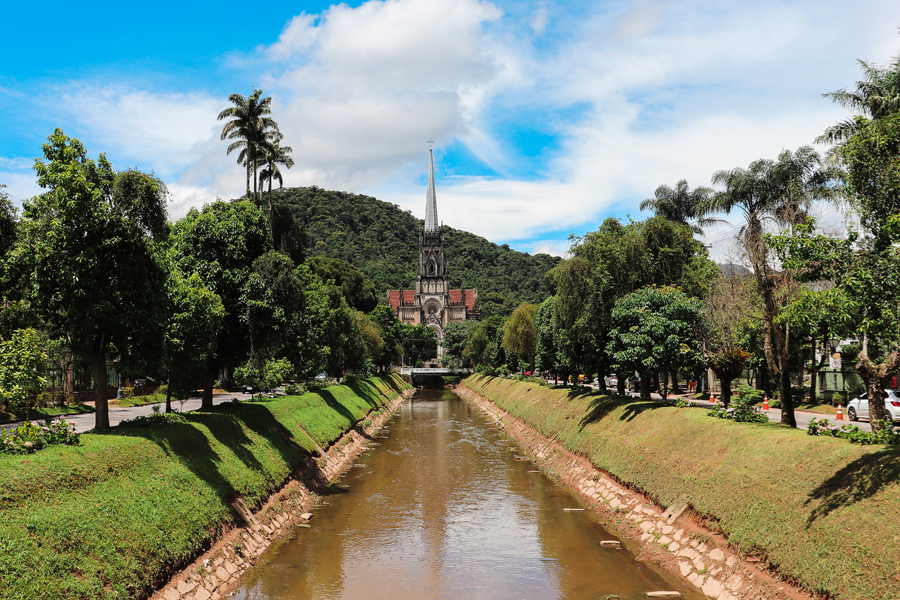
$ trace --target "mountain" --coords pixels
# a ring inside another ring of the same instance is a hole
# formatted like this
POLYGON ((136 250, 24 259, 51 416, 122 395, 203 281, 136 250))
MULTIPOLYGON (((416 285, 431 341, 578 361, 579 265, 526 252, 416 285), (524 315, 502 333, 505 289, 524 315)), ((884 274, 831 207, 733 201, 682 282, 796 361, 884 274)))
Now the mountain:
MULTIPOLYGON (((414 282, 421 221, 396 205, 368 196, 336 191, 328 191, 314 186, 307 188, 286 188, 272 191, 272 204, 288 208, 306 229, 309 256, 325 256, 342 259, 352 264, 373 282, 380 302, 384 302, 386 291, 390 289, 411 289, 414 282)), ((445 250, 448 261, 451 287, 475 287, 483 301, 491 297, 496 304, 503 301, 492 294, 500 295, 512 306, 522 302, 541 302, 548 294, 544 284, 544 274, 560 262, 560 258, 543 254, 531 255, 513 250, 507 245, 498 245, 471 233, 445 227, 445 250)))

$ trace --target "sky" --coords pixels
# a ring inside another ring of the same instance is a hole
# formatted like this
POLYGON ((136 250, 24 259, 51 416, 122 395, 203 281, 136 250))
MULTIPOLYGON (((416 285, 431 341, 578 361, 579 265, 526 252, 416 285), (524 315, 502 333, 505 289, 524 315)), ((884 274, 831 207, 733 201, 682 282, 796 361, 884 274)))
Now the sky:
MULTIPOLYGON (((272 98, 273 115, 293 152, 295 167, 285 173, 285 186, 314 186, 376 196, 424 218, 429 139, 434 141, 438 210, 442 222, 526 252, 566 253, 570 236, 594 231, 606 217, 642 219, 639 204, 660 186, 686 179, 692 187, 709 184, 712 174, 811 143, 826 127, 850 115, 821 95, 853 85, 860 77, 858 59, 884 65, 900 52, 900 1, 837 0, 729 2, 702 0, 525 1, 429 0, 371 0, 363 3, 283 2, 265 6, 233 2, 43 2, 38 19, 33 5, 18 2, 4 8, 6 27, 0 57, 0 180, 16 204, 40 192, 32 166, 49 134, 57 127, 82 141, 93 156, 104 152, 117 169, 136 167, 162 177, 171 193, 171 219, 218 198, 235 198, 243 194, 245 174, 219 137, 223 123, 215 119, 233 92, 249 95, 256 87, 272 98)), ((732 226, 722 225, 707 232, 713 258, 724 256, 732 226)))

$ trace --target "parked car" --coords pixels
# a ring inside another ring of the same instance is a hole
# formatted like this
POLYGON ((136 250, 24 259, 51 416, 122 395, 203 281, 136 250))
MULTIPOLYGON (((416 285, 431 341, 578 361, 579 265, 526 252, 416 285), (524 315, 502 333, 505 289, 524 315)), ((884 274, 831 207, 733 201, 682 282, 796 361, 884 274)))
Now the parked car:
POLYGON ((613 388, 617 387, 618 380, 617 375, 609 375, 605 377, 605 383, 608 388, 613 388))
MULTIPOLYGON (((631 385, 631 390, 635 392, 641 392, 641 381, 639 377, 635 377, 630 379, 631 385)), ((657 385, 655 380, 651 379, 650 381, 649 390, 651 392, 657 391, 657 385)))
MULTIPOLYGON (((862 395, 849 401, 847 409, 848 418, 852 421, 856 421, 860 418, 870 419, 869 404, 866 392, 862 395)), ((896 390, 884 390, 888 393, 885 399, 885 408, 888 416, 893 422, 900 421, 900 391, 896 390)))

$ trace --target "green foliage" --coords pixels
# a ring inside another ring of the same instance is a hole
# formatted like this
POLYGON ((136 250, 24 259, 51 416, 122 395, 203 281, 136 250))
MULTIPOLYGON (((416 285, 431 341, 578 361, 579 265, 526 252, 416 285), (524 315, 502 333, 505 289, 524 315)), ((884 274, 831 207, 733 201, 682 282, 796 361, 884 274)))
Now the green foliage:
MULTIPOLYGON (((272 192, 273 204, 287 206, 295 219, 305 224, 310 256, 320 256, 347 261, 372 281, 379 300, 390 289, 410 289, 414 282, 421 221, 395 205, 367 196, 311 188, 288 188, 272 192)), ((520 302, 541 302, 548 293, 543 285, 545 273, 560 262, 559 258, 541 254, 533 256, 513 250, 505 245, 499 246, 473 234, 445 227, 445 244, 451 287, 477 288, 480 297, 493 291, 511 302, 510 313, 520 302)))
POLYGON ((61 419, 54 421, 48 420, 43 426, 27 421, 13 429, 0 429, 0 454, 30 454, 52 445, 68 445, 72 446, 79 445, 81 432, 77 431, 74 426, 61 419))
POLYGON ((707 413, 708 416, 715 417, 722 419, 728 419, 739 422, 769 423, 768 416, 755 406, 754 400, 752 396, 742 396, 733 400, 730 405, 726 410, 722 405, 718 405, 707 413))
POLYGON ((503 331, 502 344, 507 353, 518 357, 525 361, 530 367, 534 365, 537 341, 537 333, 535 325, 535 319, 538 305, 530 304, 523 304, 515 310, 505 325, 503 331))
POLYGON ((900 444, 900 433, 893 431, 893 424, 889 420, 876 431, 870 432, 863 431, 857 425, 846 424, 839 426, 835 425, 827 419, 814 419, 810 421, 807 430, 808 434, 814 436, 822 436, 846 439, 853 443, 863 445, 895 445, 900 444))
MULTIPOLYGON (((69 334, 74 352, 92 359, 98 387, 106 378, 106 354, 111 349, 123 366, 155 360, 164 328, 160 325, 165 309, 163 300, 164 274, 153 252, 158 232, 152 231, 165 217, 162 192, 149 193, 147 187, 159 186, 156 180, 146 185, 135 183, 154 179, 132 171, 117 177, 104 154, 93 161, 80 141, 66 137, 58 128, 43 147, 44 159, 35 162, 39 184, 46 192, 24 202, 19 237, 11 255, 12 270, 29 283, 23 289, 24 298, 45 320, 54 337, 69 334)), ((108 426, 105 392, 97 387, 97 427, 108 426)))
MULTIPOLYGON (((2 268, 2 263, 6 253, 13 245, 16 237, 17 210, 10 200, 8 195, 5 191, 6 186, 0 183, 0 268, 2 268)), ((2 270, 0 270, 0 280, 2 280, 2 270)))
POLYGON ((259 391, 270 393, 288 378, 293 369, 292 365, 285 359, 270 359, 263 362, 249 361, 235 369, 234 374, 235 380, 239 383, 251 386, 254 391, 259 391))
POLYGON ((121 421, 119 426, 125 428, 159 428, 174 423, 187 423, 187 419, 182 414, 175 412, 161 412, 155 411, 148 414, 121 421))
POLYGON ((696 368, 703 361, 700 349, 700 342, 694 333, 699 326, 702 304, 697 298, 690 298, 676 288, 650 286, 628 295, 617 302, 612 313, 612 327, 607 351, 613 359, 615 368, 621 370, 636 371, 647 378, 663 370, 672 370, 678 367, 696 368))
POLYGON ((306 263, 312 272, 318 275, 323 282, 331 282, 341 289, 342 294, 350 306, 362 312, 371 312, 377 305, 375 289, 371 281, 361 274, 356 267, 343 260, 320 255, 311 257, 306 263))
POLYGON ((47 356, 40 347, 41 337, 35 329, 15 330, 10 339, 0 342, 0 403, 4 404, 11 410, 15 411, 24 406, 27 413, 33 402, 31 398, 47 385, 47 380, 43 375, 46 371, 47 356))
POLYGON ((443 359, 446 366, 461 367, 468 367, 473 365, 466 349, 472 335, 478 326, 479 322, 472 320, 467 320, 449 323, 444 329, 443 347, 444 351, 443 359))

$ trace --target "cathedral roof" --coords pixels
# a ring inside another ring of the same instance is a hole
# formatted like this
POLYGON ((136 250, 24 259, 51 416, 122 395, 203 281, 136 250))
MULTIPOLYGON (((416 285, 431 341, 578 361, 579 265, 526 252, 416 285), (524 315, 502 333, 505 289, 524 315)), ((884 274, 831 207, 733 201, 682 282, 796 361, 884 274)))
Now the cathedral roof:
MULTIPOLYGON (((476 300, 476 289, 466 289, 466 294, 465 303, 468 310, 474 311, 476 300)), ((449 292, 451 305, 458 305, 462 303, 462 289, 451 289, 449 292)))
POLYGON ((388 293, 388 301, 390 306, 395 310, 401 305, 401 297, 402 299, 402 304, 407 305, 413 305, 415 301, 415 290, 390 290, 388 293))
POLYGON ((429 149, 429 157, 430 161, 428 182, 426 204, 426 209, 424 229, 427 232, 438 231, 439 225, 437 210, 434 177, 434 173, 433 150, 429 149))

